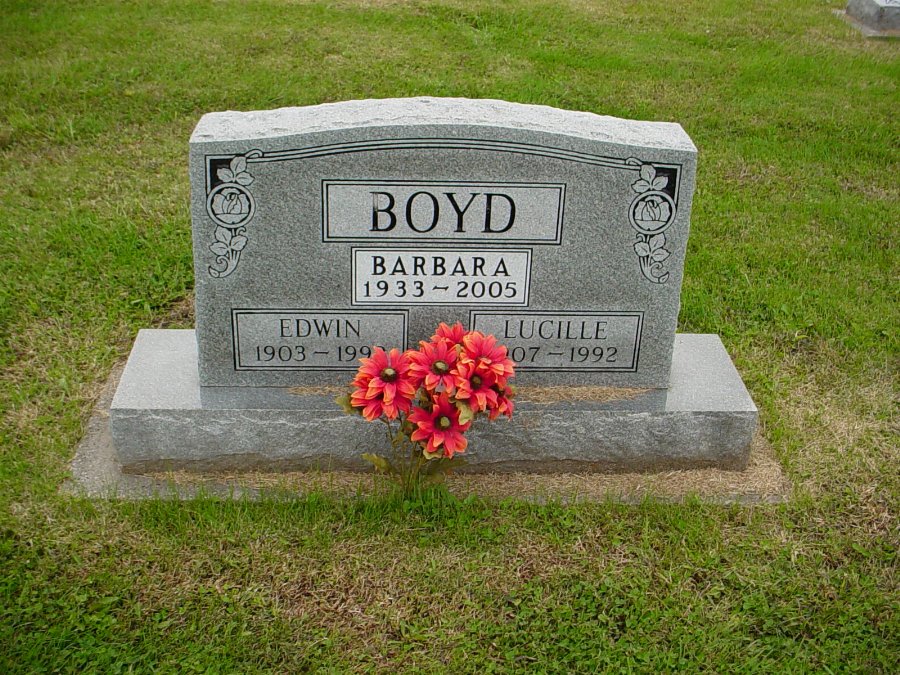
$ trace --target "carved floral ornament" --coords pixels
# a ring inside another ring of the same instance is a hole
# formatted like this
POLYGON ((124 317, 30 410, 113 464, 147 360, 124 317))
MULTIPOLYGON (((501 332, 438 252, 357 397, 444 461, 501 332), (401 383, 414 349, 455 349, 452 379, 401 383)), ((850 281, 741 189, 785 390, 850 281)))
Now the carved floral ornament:
POLYGON ((208 267, 210 277, 219 278, 228 276, 235 270, 240 259, 241 252, 247 244, 246 227, 255 215, 255 202, 248 188, 255 180, 247 170, 247 159, 260 154, 259 151, 252 151, 246 155, 234 156, 227 167, 218 168, 217 177, 220 183, 209 192, 207 199, 207 213, 217 226, 214 233, 215 240, 208 249, 216 255, 215 264, 208 267))
POLYGON ((657 175, 657 169, 650 164, 641 164, 638 180, 632 183, 632 190, 637 193, 629 208, 629 219, 632 226, 637 232, 633 249, 640 261, 640 269, 644 277, 653 283, 660 284, 666 283, 669 277, 669 272, 664 271, 663 262, 672 254, 666 247, 667 242, 665 232, 674 222, 676 211, 674 200, 663 190, 668 186, 669 177, 657 175))

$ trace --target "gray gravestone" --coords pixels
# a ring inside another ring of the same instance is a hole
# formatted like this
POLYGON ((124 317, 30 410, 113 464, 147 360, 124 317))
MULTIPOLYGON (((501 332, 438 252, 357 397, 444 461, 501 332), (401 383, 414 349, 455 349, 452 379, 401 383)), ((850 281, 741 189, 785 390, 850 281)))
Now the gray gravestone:
POLYGON ((359 453, 380 448, 381 428, 341 413, 333 401, 335 389, 346 385, 371 346, 411 347, 431 335, 439 321, 455 322, 496 335, 518 363, 516 383, 521 389, 513 421, 473 428, 472 469, 554 471, 603 469, 630 470, 697 466, 744 467, 757 421, 757 410, 717 335, 675 335, 696 163, 696 149, 679 124, 631 121, 507 102, 425 98, 351 102, 253 113, 216 113, 204 116, 192 136, 190 150, 197 323, 196 331, 140 331, 110 410, 110 431, 125 470, 172 468, 227 469, 360 466, 359 453))
POLYGON ((679 124, 630 121, 505 102, 450 99, 413 99, 353 102, 252 113, 215 113, 204 116, 191 138, 191 172, 200 380, 204 386, 280 386, 333 382, 350 376, 369 345, 408 347, 428 338, 440 321, 461 321, 468 327, 496 334, 518 363, 519 384, 584 384, 647 387, 666 387, 677 320, 697 151, 679 124))
POLYGON ((900 36, 900 0, 850 0, 846 9, 846 16, 858 25, 867 36, 900 36))

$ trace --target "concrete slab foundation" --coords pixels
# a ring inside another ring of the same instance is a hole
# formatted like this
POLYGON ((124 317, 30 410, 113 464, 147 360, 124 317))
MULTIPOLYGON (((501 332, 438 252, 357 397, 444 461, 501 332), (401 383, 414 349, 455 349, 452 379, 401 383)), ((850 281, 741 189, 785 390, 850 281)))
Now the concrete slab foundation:
MULTIPOLYGON (((521 389, 512 421, 479 422, 471 433, 467 471, 554 473, 593 471, 645 471, 710 467, 742 470, 747 464, 758 418, 757 410, 717 335, 676 335, 669 390, 626 390, 590 387, 546 387, 521 389)), ((367 468, 358 456, 365 451, 384 452, 384 427, 342 413, 333 401, 341 387, 297 388, 199 387, 196 340, 193 330, 144 330, 139 333, 110 408, 109 426, 119 465, 126 474, 162 471, 224 472, 359 469, 367 468)))

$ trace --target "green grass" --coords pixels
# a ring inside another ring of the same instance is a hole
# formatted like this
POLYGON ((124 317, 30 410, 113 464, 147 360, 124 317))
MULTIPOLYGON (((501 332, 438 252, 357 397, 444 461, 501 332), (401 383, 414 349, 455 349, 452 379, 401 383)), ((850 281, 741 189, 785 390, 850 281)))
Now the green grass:
POLYGON ((263 3, 4 3, 0 13, 0 554, 0 671, 466 671, 593 672, 603 669, 776 672, 900 671, 897 394, 900 171, 900 42, 867 41, 831 14, 843 0, 740 1, 384 2, 263 3), (413 506, 385 496, 338 500, 319 495, 258 503, 93 503, 57 495, 99 387, 140 328, 165 322, 192 287, 186 138, 203 112, 421 94, 501 98, 635 118, 680 121, 701 150, 682 303, 681 330, 721 333, 760 408, 764 430, 797 490, 788 505, 730 508, 705 505, 535 505, 433 496, 413 506))

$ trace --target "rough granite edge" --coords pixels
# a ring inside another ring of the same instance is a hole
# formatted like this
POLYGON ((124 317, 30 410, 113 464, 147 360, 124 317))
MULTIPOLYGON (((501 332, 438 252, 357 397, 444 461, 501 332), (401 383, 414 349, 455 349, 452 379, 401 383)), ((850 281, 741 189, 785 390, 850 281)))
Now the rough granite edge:
MULTIPOLYGON (((477 494, 489 499, 515 498, 540 503, 553 500, 569 503, 613 500, 624 503, 640 503, 649 496, 663 503, 680 503, 692 497, 712 504, 775 504, 787 502, 791 498, 792 484, 785 476, 771 447, 758 430, 752 445, 748 468, 741 472, 713 469, 698 469, 649 474, 469 474, 449 477, 448 486, 456 495, 477 494)), ((350 497, 377 492, 383 485, 376 477, 356 472, 304 472, 300 474, 190 474, 140 475, 123 473, 116 459, 109 432, 109 408, 124 367, 123 363, 113 368, 88 422, 85 435, 79 444, 71 465, 71 477, 60 486, 60 493, 67 496, 107 499, 189 499, 202 496, 224 499, 249 499, 299 497, 311 490, 323 490, 330 494, 350 497)))
POLYGON ((191 144, 254 140, 304 134, 331 132, 356 128, 396 126, 471 126, 502 127, 582 138, 594 141, 667 149, 696 153, 697 148, 679 123, 629 120, 582 111, 570 111, 543 105, 523 104, 491 99, 416 97, 405 98, 356 100, 299 107, 287 107, 263 111, 228 111, 207 113, 199 121, 190 138, 191 144))

